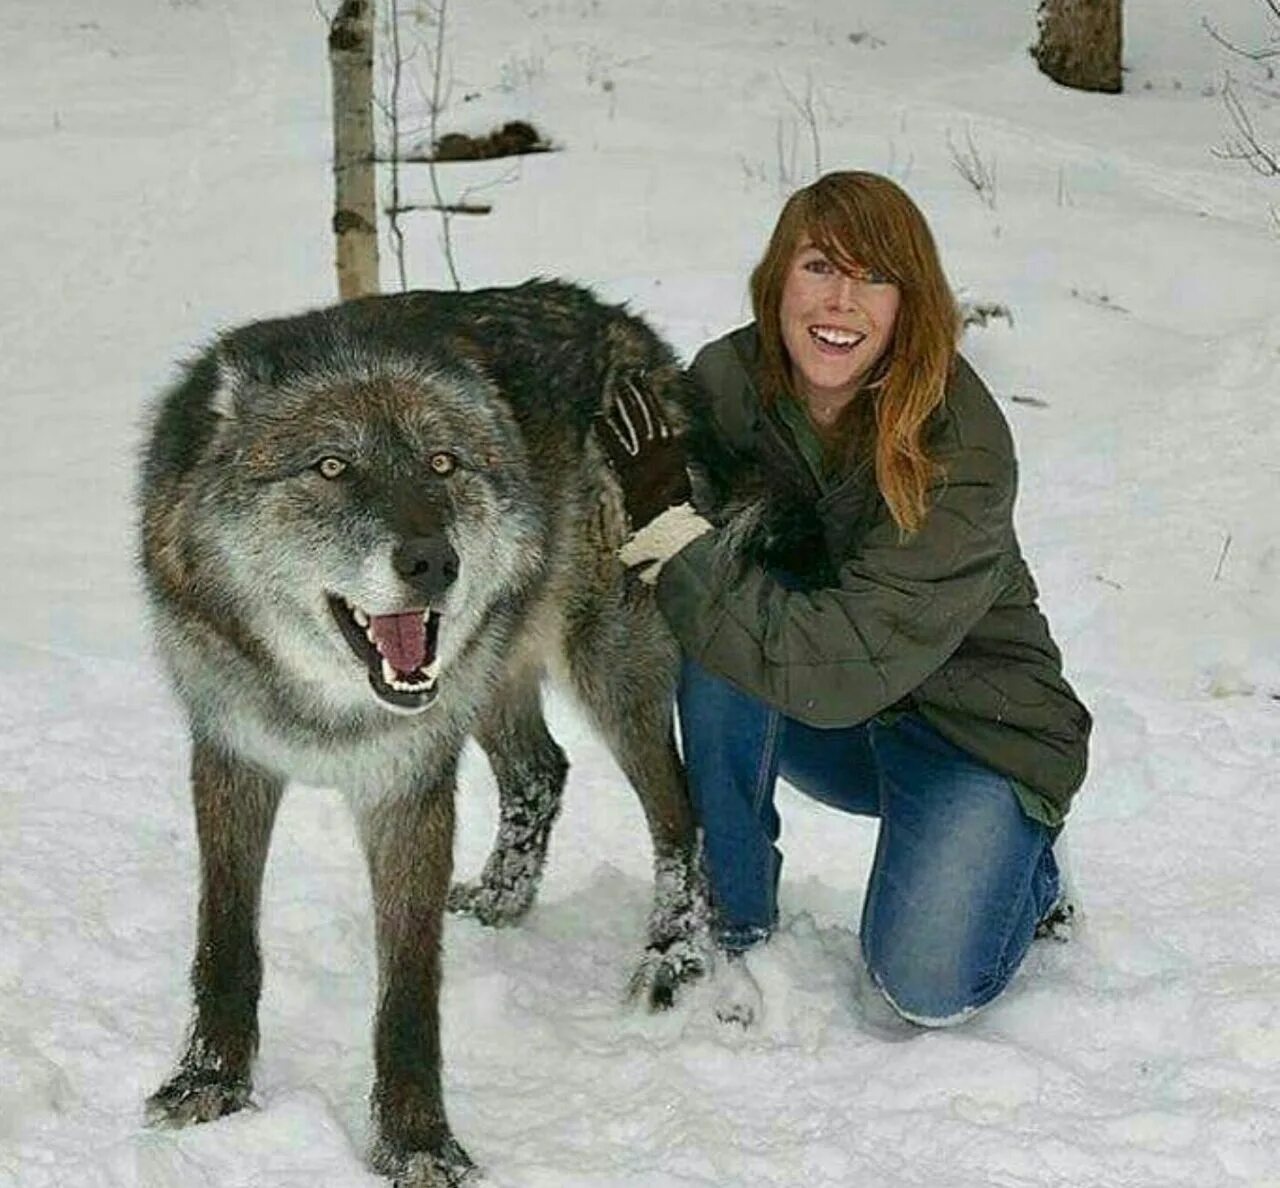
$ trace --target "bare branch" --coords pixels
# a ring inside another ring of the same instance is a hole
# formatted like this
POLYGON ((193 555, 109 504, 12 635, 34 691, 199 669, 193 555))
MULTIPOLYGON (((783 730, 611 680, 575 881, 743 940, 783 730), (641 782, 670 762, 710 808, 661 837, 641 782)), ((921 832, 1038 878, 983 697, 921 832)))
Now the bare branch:
POLYGON ((805 95, 802 101, 790 89, 779 73, 779 83, 788 100, 799 116, 801 123, 808 131, 811 143, 814 166, 814 179, 822 175, 822 160, 821 143, 815 101, 815 90, 812 75, 807 73, 805 95))
POLYGON ((400 196, 400 131, 399 127, 400 91, 404 62, 400 37, 399 0, 385 0, 389 5, 388 13, 391 48, 390 58, 391 78, 387 117, 389 128, 390 151, 391 200, 388 207, 389 227, 396 257, 399 284, 402 292, 408 289, 405 255, 404 234, 399 222, 400 196))
POLYGON ((478 215, 485 215, 491 213, 493 208, 491 204, 460 201, 441 206, 434 203, 418 204, 412 203, 393 208, 389 206, 385 208, 387 214, 411 213, 417 211, 432 211, 451 214, 478 215))
POLYGON ((384 57, 384 69, 389 79, 387 100, 378 103, 387 124, 389 142, 386 155, 378 159, 389 165, 390 193, 384 208, 395 253, 401 290, 408 288, 405 242, 400 216, 417 210, 435 210, 441 217, 443 255, 454 289, 461 289, 453 251, 450 217, 458 213, 487 213, 464 201, 453 203, 444 201, 432 156, 406 155, 401 144, 407 135, 427 134, 433 146, 438 139, 440 115, 448 103, 442 96, 447 0, 409 6, 415 23, 434 22, 433 44, 418 41, 411 47, 406 46, 400 0, 386 0, 388 49, 384 57), (427 204, 408 203, 402 200, 401 167, 408 161, 426 160, 434 200, 427 204), (428 114, 426 123, 407 130, 401 123, 405 82, 412 84, 428 114), (417 71, 407 69, 421 54, 431 78, 431 90, 428 96, 417 71))
POLYGON ((1237 133, 1228 138, 1224 148, 1211 150, 1220 159, 1244 162, 1262 177, 1280 177, 1280 154, 1259 139, 1247 110, 1235 92, 1229 75, 1223 89, 1223 100, 1237 133))
MULTIPOLYGON (((1263 62, 1280 56, 1280 46, 1267 49, 1247 49, 1229 40, 1206 18, 1202 18, 1202 26, 1213 40, 1231 52, 1253 62, 1263 62)), ((1280 0, 1263 0, 1280 19, 1280 0)))
POLYGON ((796 179, 796 159, 797 139, 793 132, 788 145, 782 117, 778 117, 776 124, 775 142, 777 161, 777 182, 780 191, 786 192, 794 187, 796 179))
POLYGON ((1229 531, 1226 535, 1213 577, 1213 582, 1220 580, 1226 558, 1232 542, 1232 535, 1229 531))
POLYGON ((997 202, 996 158, 984 161, 974 141, 971 129, 966 128, 964 150, 957 149, 949 129, 945 136, 954 167, 988 208, 995 211, 997 202))
POLYGON ((487 182, 473 184, 464 188, 459 195, 459 202, 465 204, 467 199, 474 195, 508 184, 517 179, 522 174, 522 163, 518 157, 501 175, 487 182))
MULTIPOLYGON (((432 82, 429 135, 433 146, 438 138, 438 121, 442 109, 441 89, 446 21, 447 0, 440 0, 436 12, 436 40, 434 50, 431 56, 432 82)), ((440 190, 437 164, 432 160, 428 165, 429 176, 435 204, 440 210, 442 229, 442 242, 446 263, 455 289, 460 291, 461 287, 454 258, 451 231, 451 213, 447 208, 440 190)))

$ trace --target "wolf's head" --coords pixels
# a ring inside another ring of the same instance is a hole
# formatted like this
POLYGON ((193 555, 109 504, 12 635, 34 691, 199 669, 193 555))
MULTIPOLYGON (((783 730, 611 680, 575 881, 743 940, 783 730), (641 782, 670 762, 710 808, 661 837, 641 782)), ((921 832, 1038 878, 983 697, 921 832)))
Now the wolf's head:
MULTIPOLYGON (((189 595, 219 634, 261 654, 334 710, 375 701, 395 713, 424 711, 500 595, 518 589, 538 566, 544 530, 523 441, 509 408, 489 381, 462 361, 443 367, 424 357, 363 348, 330 326, 301 339, 284 323, 262 323, 227 335, 203 364, 205 383, 195 383, 187 404, 198 445, 171 443, 170 455, 188 454, 181 481, 171 485, 172 512, 157 512, 148 499, 145 559, 153 590, 164 605, 168 564, 176 590, 189 595)), ((150 486, 166 485, 163 447, 152 447, 150 486)), ((163 440, 172 399, 156 432, 163 440)))

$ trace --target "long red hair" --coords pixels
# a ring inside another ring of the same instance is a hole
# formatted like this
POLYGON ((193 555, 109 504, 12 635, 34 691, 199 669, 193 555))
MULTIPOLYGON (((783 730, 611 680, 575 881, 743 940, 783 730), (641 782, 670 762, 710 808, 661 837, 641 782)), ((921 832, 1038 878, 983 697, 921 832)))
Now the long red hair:
POLYGON ((906 193, 890 179, 870 172, 844 171, 828 173, 792 195, 783 208, 764 255, 751 275, 750 290, 760 345, 758 380, 763 400, 798 399, 791 363, 782 338, 780 309, 783 287, 797 251, 806 240, 818 247, 840 268, 869 268, 892 279, 902 294, 891 340, 864 392, 871 399, 855 398, 838 421, 826 446, 841 466, 850 466, 867 453, 873 456, 877 486, 899 528, 906 536, 918 530, 927 513, 926 491, 941 469, 928 453, 923 439, 930 416, 942 404, 954 362, 960 323, 957 305, 943 271, 933 236, 922 213, 906 193))

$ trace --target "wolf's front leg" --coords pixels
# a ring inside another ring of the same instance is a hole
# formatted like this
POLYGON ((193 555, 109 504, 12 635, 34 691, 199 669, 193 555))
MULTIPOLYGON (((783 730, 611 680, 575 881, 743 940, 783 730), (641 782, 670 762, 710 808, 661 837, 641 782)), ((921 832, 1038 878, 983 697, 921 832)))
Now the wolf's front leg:
POLYGON ((712 964, 708 906, 696 835, 683 770, 674 745, 669 708, 660 704, 636 708, 615 736, 618 741, 614 753, 638 793, 649 826, 654 852, 654 894, 644 956, 630 983, 631 996, 645 999, 652 1010, 670 1008, 684 986, 706 975, 712 964))
POLYGON ((705 881, 697 852, 691 845, 680 844, 668 850, 658 849, 654 856, 655 886, 645 953, 631 980, 629 991, 632 998, 644 998, 651 1009, 662 1010, 672 1005, 683 987, 707 974, 713 962, 705 881))
POLYGON ((630 982, 630 992, 656 1010, 671 1007, 683 987, 703 976, 712 965, 705 888, 699 861, 695 824, 673 731, 673 696, 680 655, 647 596, 641 600, 634 592, 609 614, 576 622, 567 650, 571 673, 581 701, 589 708, 614 757, 639 796, 653 842, 655 882, 645 955, 630 982))
POLYGON ((371 1162, 377 1171, 393 1177, 397 1188, 457 1188, 468 1181, 475 1165, 451 1134, 442 1099, 439 1029, 440 939, 451 870, 454 823, 453 789, 451 780, 426 791, 395 793, 361 812, 359 822, 369 863, 374 900, 379 968, 379 999, 375 1027, 375 1081, 371 1097, 374 1129, 371 1162))
POLYGON ((201 882, 196 951, 191 974, 195 1010, 187 1047, 174 1074, 147 1101, 148 1121, 179 1125, 208 1121, 246 1106, 251 1091, 251 1067, 258 1041, 257 1011, 262 972, 257 933, 262 874, 284 782, 209 742, 193 741, 192 782, 201 867, 201 882))

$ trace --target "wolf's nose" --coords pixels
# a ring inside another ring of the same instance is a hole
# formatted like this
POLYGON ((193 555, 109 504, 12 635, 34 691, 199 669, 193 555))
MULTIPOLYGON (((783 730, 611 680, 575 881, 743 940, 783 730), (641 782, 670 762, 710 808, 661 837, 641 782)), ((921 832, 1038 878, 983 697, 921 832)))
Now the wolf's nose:
POLYGON ((397 574, 426 597, 431 598, 441 595, 451 586, 458 576, 459 564, 457 553, 442 534, 428 537, 410 537, 400 543, 393 553, 393 565, 397 574))

